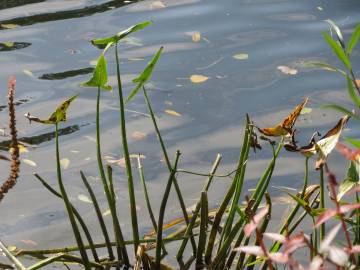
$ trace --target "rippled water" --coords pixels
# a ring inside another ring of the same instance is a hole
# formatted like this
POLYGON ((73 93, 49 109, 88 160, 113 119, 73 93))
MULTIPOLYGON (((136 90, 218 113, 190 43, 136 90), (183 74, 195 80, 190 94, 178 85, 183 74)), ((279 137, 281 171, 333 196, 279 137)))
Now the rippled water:
MULTIPOLYGON (((121 65, 126 94, 133 89, 132 78, 138 74, 161 45, 165 48, 148 88, 164 139, 171 155, 178 148, 182 153, 181 168, 207 172, 218 151, 223 154, 221 173, 232 170, 239 154, 245 113, 249 113, 258 126, 271 125, 279 121, 306 96, 310 97, 311 114, 302 116, 297 122, 301 129, 300 137, 304 141, 316 130, 324 131, 336 123, 337 113, 319 109, 319 104, 330 101, 350 105, 343 79, 329 72, 305 68, 304 62, 310 60, 323 61, 339 65, 322 36, 322 31, 328 31, 328 26, 323 20, 330 18, 342 28, 346 39, 360 19, 360 6, 357 0, 317 1, 255 0, 213 0, 123 1, 57 0, 48 1, 3 1, 0 5, 0 80, 3 93, 0 102, 0 108, 5 109, 6 82, 9 75, 15 75, 17 79, 17 108, 19 135, 35 146, 21 157, 36 162, 36 168, 23 163, 20 180, 15 190, 9 193, 0 208, 0 236, 4 241, 26 248, 57 246, 73 243, 72 236, 63 209, 62 203, 48 193, 31 174, 36 171, 55 186, 53 132, 51 127, 30 124, 21 116, 27 112, 46 117, 60 101, 75 93, 81 94, 68 113, 69 121, 62 125, 62 157, 70 159, 70 166, 64 173, 64 179, 73 200, 87 220, 95 220, 89 204, 77 200, 79 194, 86 193, 79 177, 80 168, 89 176, 99 197, 104 196, 96 173, 94 134, 95 89, 80 88, 79 84, 88 79, 93 67, 90 63, 96 59, 100 51, 89 44, 89 39, 110 35, 140 21, 153 20, 153 26, 134 35, 120 46, 121 65), (295 76, 285 75, 276 68, 283 64, 299 71, 295 76), (205 75, 210 79, 200 84, 194 84, 188 78, 193 74, 205 75), (195 43, 191 37, 194 31, 201 32, 201 40, 195 43), (241 53, 249 54, 247 60, 238 60, 232 56, 241 53), (165 114, 167 109, 181 113, 181 117, 165 114)), ((157 205, 166 180, 166 172, 154 132, 148 117, 142 114, 147 112, 140 94, 127 107, 127 113, 130 149, 132 153, 140 153, 146 156, 143 161, 152 201, 157 205), (138 141, 131 135, 136 131, 148 134, 146 139, 138 141)), ((117 97, 115 92, 102 95, 103 155, 121 159, 118 124, 117 97)), ((289 186, 296 189, 301 186, 303 158, 291 153, 283 153, 279 161, 272 186, 289 186)), ((253 187, 272 154, 268 146, 263 151, 252 154, 244 188, 253 187)), ((119 215, 124 225, 129 225, 126 182, 123 168, 114 168, 116 188, 119 199, 119 215)), ((193 205, 203 182, 202 178, 185 175, 179 178, 188 207, 193 205)), ((213 207, 223 195, 228 180, 219 179, 209 195, 213 207)), ((143 200, 139 200, 140 226, 143 233, 150 228, 143 200)), ((342 176, 344 162, 334 154, 330 161, 330 166, 342 176)), ((171 196, 167 219, 180 215, 175 196, 171 196)), ((360 50, 358 46, 353 53, 354 70, 360 70, 360 50)), ((344 135, 358 137, 359 132, 351 122, 344 135)), ((114 57, 109 53, 111 81, 115 86, 114 57)), ((0 125, 4 126, 7 120, 6 109, 0 113, 0 125)), ((7 172, 6 164, 0 163, 0 169, 4 179, 7 172)), ((142 198, 140 185, 136 183, 138 197, 142 198)), ((317 182, 317 174, 312 172, 312 182, 317 182)), ((276 196, 282 196, 274 188, 269 189, 276 196)), ((130 233, 129 226, 124 226, 126 235, 130 233)), ((95 239, 100 241, 102 237, 94 232, 95 239)), ((105 201, 101 199, 104 210, 106 210, 105 201)), ((97 222, 90 222, 93 230, 97 222)), ((274 216, 282 217, 279 210, 274 216)))

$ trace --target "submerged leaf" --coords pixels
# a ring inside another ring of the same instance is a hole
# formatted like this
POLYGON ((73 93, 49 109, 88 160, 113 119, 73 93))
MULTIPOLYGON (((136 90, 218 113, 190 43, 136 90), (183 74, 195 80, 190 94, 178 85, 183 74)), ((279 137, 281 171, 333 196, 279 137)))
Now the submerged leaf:
POLYGON ((108 81, 107 66, 106 59, 103 53, 102 53, 98 59, 96 63, 96 66, 92 76, 89 81, 86 82, 81 84, 82 86, 87 87, 99 87, 105 90, 111 90, 112 88, 111 86, 107 85, 108 81))
POLYGON ((134 90, 131 93, 125 102, 126 103, 128 103, 137 93, 142 86, 150 79, 154 68, 162 52, 163 48, 164 47, 160 47, 160 48, 156 54, 146 67, 142 73, 137 77, 134 79, 133 80, 134 83, 138 83, 138 84, 134 90))
POLYGON ((191 82, 194 83, 202 83, 208 80, 210 78, 208 77, 203 75, 199 75, 193 74, 195 75, 191 75, 190 78, 191 82))
POLYGON ((47 119, 43 120, 37 117, 32 116, 28 113, 24 116, 30 120, 30 122, 33 121, 45 124, 56 124, 60 122, 61 121, 65 122, 67 120, 66 115, 66 111, 68 108, 70 104, 78 95, 79 94, 76 94, 63 102, 57 107, 56 111, 52 113, 50 117, 47 119))
POLYGON ((147 22, 140 23, 132 26, 120 32, 115 35, 108 37, 100 39, 95 39, 90 42, 95 46, 100 45, 103 49, 107 44, 112 43, 116 43, 130 34, 140 30, 148 26, 153 23, 150 21, 145 21, 147 22))
POLYGON ((274 127, 260 129, 259 127, 258 130, 262 133, 267 136, 281 136, 291 134, 293 133, 292 129, 297 119, 304 107, 308 101, 308 98, 305 98, 303 102, 295 107, 295 108, 281 123, 274 127))

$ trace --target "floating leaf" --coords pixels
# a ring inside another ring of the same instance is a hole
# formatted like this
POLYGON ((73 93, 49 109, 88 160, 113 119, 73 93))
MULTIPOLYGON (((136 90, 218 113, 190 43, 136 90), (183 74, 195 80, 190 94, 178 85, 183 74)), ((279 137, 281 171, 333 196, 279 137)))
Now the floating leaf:
POLYGON ((190 76, 190 81, 193 83, 202 83, 208 80, 210 78, 208 77, 203 75, 199 75, 195 74, 190 76))
POLYGON ((267 136, 281 136, 291 134, 293 133, 292 129, 297 119, 304 107, 308 101, 308 98, 305 98, 303 102, 295 107, 295 108, 281 123, 274 127, 260 129, 259 127, 258 130, 262 133, 267 136))
POLYGON ((22 162, 30 166, 35 167, 38 165, 33 161, 28 159, 22 159, 22 162))
POLYGON ((295 75, 299 72, 295 69, 291 68, 287 66, 278 66, 277 69, 279 70, 283 73, 289 75, 295 75))
POLYGON ((120 32, 115 35, 108 37, 100 39, 95 39, 91 41, 92 44, 96 46, 105 47, 107 44, 112 43, 116 43, 127 36, 132 33, 140 30, 148 26, 153 22, 149 21, 145 21, 147 22, 140 23, 130 27, 120 32))
POLYGON ((10 23, 8 24, 1 24, 1 27, 7 29, 13 29, 18 27, 20 26, 16 24, 12 24, 10 23))
POLYGON ((197 31, 196 31, 192 33, 192 38, 193 42, 200 42, 201 40, 201 33, 197 31))
POLYGON ((166 8, 166 5, 161 1, 153 1, 150 6, 151 9, 157 9, 166 8))
POLYGON ((107 216, 111 214, 111 213, 110 209, 105 210, 102 214, 103 216, 107 216))
POLYGON ((138 84, 134 90, 131 93, 127 99, 125 103, 127 103, 136 95, 138 91, 151 77, 151 75, 156 64, 162 52, 163 48, 164 47, 160 47, 160 48, 156 54, 146 67, 142 73, 139 76, 134 79, 133 80, 134 83, 138 83, 138 84))
POLYGON ((107 66, 106 60, 104 54, 102 53, 98 59, 96 65, 95 69, 92 76, 89 81, 86 82, 81 84, 82 86, 87 87, 99 87, 105 90, 111 90, 112 88, 111 86, 107 85, 108 81, 107 66))
POLYGON ((25 153, 29 152, 28 148, 23 144, 22 143, 18 143, 19 154, 20 153, 25 153))
POLYGON ((32 78, 34 78, 34 77, 33 73, 29 70, 25 69, 23 69, 23 73, 27 75, 32 78))
POLYGON ((300 114, 302 115, 305 114, 308 114, 312 112, 312 108, 306 107, 305 107, 301 110, 300 114))
POLYGON ((83 194, 79 194, 77 198, 81 201, 86 203, 90 203, 91 204, 92 202, 90 198, 88 196, 83 194))
POLYGON ((166 113, 173 116, 181 117, 182 115, 179 113, 173 110, 171 110, 167 109, 166 111, 165 109, 165 113, 166 113))
POLYGON ((2 44, 3 44, 7 47, 12 47, 16 44, 13 42, 10 41, 6 42, 2 42, 2 44))
POLYGON ((60 164, 63 169, 67 169, 68 168, 70 164, 70 160, 68 158, 64 158, 60 160, 60 164))
POLYGON ((142 140, 146 139, 147 135, 148 134, 138 131, 136 131, 132 133, 131 137, 136 140, 142 140))
POLYGON ((323 11, 323 7, 319 6, 317 6, 317 8, 319 11, 323 11))
POLYGON ((70 104, 78 95, 79 94, 76 94, 63 102, 58 106, 55 112, 51 114, 51 115, 48 119, 44 120, 40 119, 37 117, 32 116, 28 113, 24 116, 30 120, 30 122, 33 121, 45 124, 56 124, 60 122, 61 121, 65 122, 67 120, 66 115, 66 111, 68 108, 70 104))
POLYGON ((249 58, 248 54, 244 53, 241 53, 233 55, 233 58, 239 60, 245 60, 249 58))

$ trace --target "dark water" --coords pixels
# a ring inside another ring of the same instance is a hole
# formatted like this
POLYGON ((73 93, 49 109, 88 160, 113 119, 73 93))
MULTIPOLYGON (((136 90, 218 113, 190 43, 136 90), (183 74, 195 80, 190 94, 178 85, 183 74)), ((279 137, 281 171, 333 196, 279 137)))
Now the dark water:
MULTIPOLYGON (((340 65, 323 39, 322 32, 329 29, 324 19, 332 19, 343 29, 346 40, 360 19, 359 0, 316 1, 248 0, 204 1, 200 0, 136 1, 69 1, 1 1, 0 6, 0 80, 2 92, 0 103, 0 125, 4 127, 7 120, 5 95, 8 76, 15 75, 17 79, 17 108, 19 135, 28 143, 35 144, 21 158, 34 160, 36 167, 23 164, 18 185, 6 198, 0 208, 0 237, 7 242, 29 248, 35 247, 20 240, 32 240, 41 247, 60 246, 73 242, 69 227, 63 213, 63 204, 48 193, 31 174, 36 171, 55 186, 53 131, 51 127, 28 123, 22 116, 26 112, 46 117, 60 101, 76 93, 81 94, 68 113, 69 121, 62 125, 62 157, 70 160, 70 165, 64 172, 64 180, 73 200, 94 230, 95 239, 101 241, 101 237, 95 233, 97 226, 90 205, 77 199, 79 194, 86 194, 78 174, 80 169, 88 175, 105 210, 106 205, 96 171, 94 133, 95 89, 79 87, 80 83, 88 79, 93 68, 91 61, 95 60, 100 51, 89 44, 90 39, 110 35, 138 22, 153 20, 153 25, 129 38, 120 46, 121 64, 126 96, 133 88, 131 81, 144 67, 162 44, 166 48, 147 87, 170 155, 180 148, 182 154, 181 168, 207 173, 217 153, 223 153, 222 173, 232 170, 239 154, 245 113, 249 113, 258 126, 267 126, 280 122, 303 97, 310 96, 312 113, 301 117, 297 122, 302 131, 299 136, 304 142, 316 129, 322 132, 334 125, 339 114, 318 108, 321 103, 336 102, 350 106, 343 80, 339 75, 303 67, 305 61, 314 60, 340 65), (283 74, 276 67, 286 65, 299 71, 295 76, 283 74), (194 84, 189 79, 193 73, 209 77, 205 83, 194 84), (201 32, 201 40, 195 43, 191 37, 194 31, 201 32), (232 56, 241 53, 249 54, 247 60, 238 60, 232 56), (166 114, 164 110, 175 110, 181 117, 166 114)), ((167 175, 149 118, 142 114, 147 112, 140 94, 127 107, 130 153, 140 153, 146 156, 143 161, 152 201, 158 206, 167 175), (135 131, 148 134, 146 139, 138 141, 131 136, 135 131)), ((118 159, 122 157, 119 139, 117 95, 116 91, 103 93, 102 108, 103 155, 118 159)), ((286 186, 297 188, 301 187, 303 158, 294 154, 282 153, 271 186, 286 186)), ((114 167, 119 212, 129 239, 128 196, 123 168, 114 167)), ((245 188, 253 188, 272 154, 266 144, 263 151, 251 155, 245 188)), ((200 177, 183 175, 179 179, 188 206, 193 205, 204 180, 200 177)), ((219 179, 210 193, 210 203, 214 207, 223 194, 229 180, 219 179)), ((143 233, 149 228, 144 202, 139 198, 140 227, 143 233)), ((342 177, 344 163, 336 153, 330 158, 330 166, 342 177)), ((171 196, 167 220, 180 214, 175 196, 171 196)), ((111 52, 108 56, 111 85, 115 85, 114 57, 111 52)), ((355 70, 360 70, 360 47, 355 47, 352 60, 355 70)), ((358 137, 359 132, 351 122, 344 135, 358 137)), ((279 209, 284 208, 282 194, 270 187, 271 192, 279 198, 279 209)), ((3 179, 7 173, 6 163, 0 163, 3 179)), ((311 181, 317 183, 317 173, 311 172, 311 181)), ((142 199, 140 184, 136 183, 138 197, 142 199)), ((2 138, 1 148, 6 149, 6 138, 2 138)), ((279 210, 275 215, 282 218, 279 210)))

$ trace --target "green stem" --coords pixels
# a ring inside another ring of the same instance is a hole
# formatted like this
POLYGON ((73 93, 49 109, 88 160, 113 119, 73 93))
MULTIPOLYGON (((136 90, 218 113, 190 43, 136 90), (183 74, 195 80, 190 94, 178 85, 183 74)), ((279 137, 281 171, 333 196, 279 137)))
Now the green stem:
MULTIPOLYGON (((95 261, 98 262, 99 262, 99 258, 95 248, 94 245, 91 235, 88 229, 86 224, 82 218, 80 214, 74 206, 70 203, 73 211, 74 215, 78 221, 83 230, 85 235, 87 239, 91 250, 95 261)), ((34 175, 44 186, 47 189, 58 198, 63 199, 62 195, 59 193, 46 182, 42 177, 35 173, 34 175)))
POLYGON ((123 260, 125 264, 129 265, 129 261, 126 248, 124 244, 124 238, 120 226, 117 215, 116 209, 106 177, 102 161, 101 152, 100 126, 100 87, 98 87, 97 95, 96 112, 96 152, 97 156, 98 168, 100 173, 100 177, 102 181, 103 187, 107 200, 111 214, 113 223, 115 237, 117 245, 118 261, 123 260))
MULTIPOLYGON (((182 259, 183 253, 185 250, 186 246, 188 242, 188 237, 192 234, 194 226, 200 210, 201 206, 201 198, 197 203, 193 214, 184 234, 185 238, 181 244, 181 245, 178 250, 177 257, 176 255, 177 259, 178 260, 182 259)), ((218 154, 209 174, 202 191, 204 192, 208 192, 208 191, 213 179, 213 175, 214 175, 218 167, 222 157, 220 154, 218 154)))
POLYGON ((155 264, 157 268, 155 269, 160 269, 161 263, 161 247, 163 243, 162 235, 163 229, 163 224, 166 207, 167 202, 170 192, 172 183, 173 183, 175 177, 176 171, 177 166, 180 155, 180 151, 177 151, 174 163, 173 168, 170 173, 164 193, 159 212, 157 237, 156 246, 156 251, 155 264))
POLYGON ((135 255, 139 244, 139 234, 137 218, 136 204, 134 188, 133 180, 132 171, 128 146, 126 134, 126 128, 124 102, 120 72, 120 65, 118 53, 118 45, 116 42, 115 48, 115 52, 117 71, 117 78, 119 99, 120 111, 120 122, 122 142, 123 150, 125 161, 126 169, 128 180, 128 187, 130 203, 131 218, 132 224, 134 244, 134 249, 135 255))
MULTIPOLYGON (((161 147, 166 164, 169 172, 173 171, 172 170, 171 164, 166 148, 159 129, 155 118, 155 115, 152 109, 151 104, 146 91, 144 87, 143 88, 144 97, 148 108, 158 139, 161 147)), ((174 177, 174 181, 173 179, 175 189, 179 202, 185 221, 188 226, 189 223, 189 219, 184 201, 181 192, 180 188, 177 181, 176 177, 174 177)), ((191 234, 190 239, 193 249, 193 253, 196 254, 196 243, 194 238, 191 234)))
POLYGON ((90 266, 88 256, 84 247, 84 245, 77 225, 75 219, 72 207, 69 199, 66 192, 65 188, 63 184, 61 172, 60 161, 59 139, 58 136, 58 123, 56 123, 55 126, 55 134, 56 154, 56 158, 57 178, 59 187, 68 215, 73 231, 82 259, 84 263, 84 266, 86 270, 90 270, 90 266))
POLYGON ((106 243, 110 261, 111 260, 114 260, 114 256, 109 236, 107 230, 98 202, 94 193, 86 177, 82 171, 80 171, 80 173, 82 180, 84 184, 87 189, 92 201, 94 208, 95 211, 97 215, 100 226, 101 229, 106 243))

